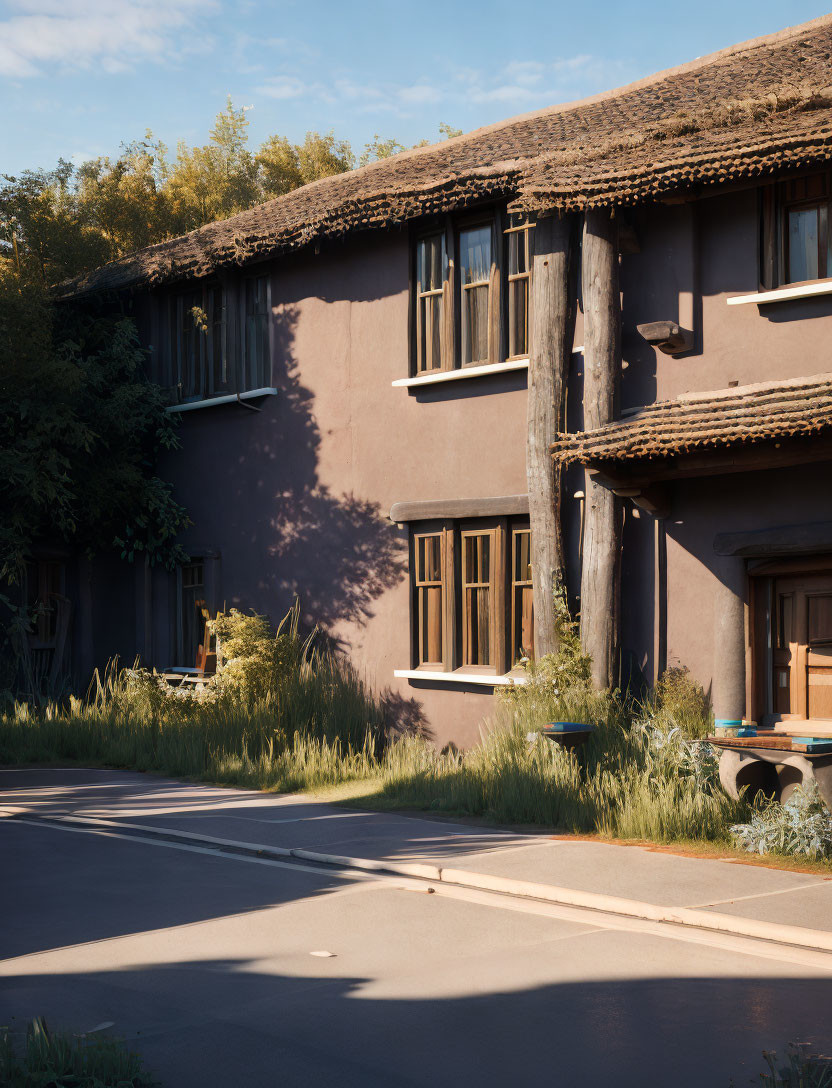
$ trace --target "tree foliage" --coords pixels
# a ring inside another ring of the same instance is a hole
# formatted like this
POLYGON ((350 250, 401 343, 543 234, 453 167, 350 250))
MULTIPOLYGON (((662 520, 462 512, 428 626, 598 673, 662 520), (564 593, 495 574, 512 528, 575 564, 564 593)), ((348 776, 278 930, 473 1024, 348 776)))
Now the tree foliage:
MULTIPOLYGON (((406 148, 396 139, 377 135, 357 157, 348 141, 337 138, 334 132, 309 132, 297 145, 281 135, 270 135, 257 150, 250 149, 247 111, 229 101, 217 116, 206 144, 192 147, 181 141, 171 162, 167 147, 148 130, 143 138, 123 145, 117 158, 102 156, 76 167, 61 158, 53 170, 28 170, 16 176, 0 175, 0 255, 6 256, 24 279, 51 285, 123 255, 221 219, 307 184, 388 157, 406 148)), ((461 133, 444 123, 439 126, 440 138, 450 138, 461 133)))
POLYGON ((177 439, 170 416, 165 414, 162 392, 145 377, 144 356, 133 322, 122 315, 54 307, 39 282, 22 281, 9 261, 0 261, 0 510, 0 582, 15 583, 39 543, 64 543, 92 553, 115 548, 127 559, 139 552, 169 564, 181 557, 176 535, 187 522, 184 510, 173 500, 170 488, 155 472, 159 452, 176 446, 177 439))

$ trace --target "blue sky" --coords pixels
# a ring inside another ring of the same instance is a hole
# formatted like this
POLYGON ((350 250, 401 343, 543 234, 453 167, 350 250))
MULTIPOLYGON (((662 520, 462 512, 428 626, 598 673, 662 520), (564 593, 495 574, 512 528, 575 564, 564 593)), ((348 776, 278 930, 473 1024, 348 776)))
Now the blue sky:
POLYGON ((204 143, 213 118, 230 93, 236 105, 248 106, 253 144, 276 132, 298 141, 308 129, 334 130, 359 149, 377 133, 407 142, 436 137, 440 120, 467 130, 529 110, 605 90, 737 42, 820 16, 825 9, 803 0, 699 0, 695 2, 586 0, 581 4, 547 0, 423 0, 419 3, 331 0, 0 0, 0 174, 54 164, 59 156, 79 161, 100 154, 116 154, 121 141, 141 137, 147 127, 174 148, 178 139, 204 143))

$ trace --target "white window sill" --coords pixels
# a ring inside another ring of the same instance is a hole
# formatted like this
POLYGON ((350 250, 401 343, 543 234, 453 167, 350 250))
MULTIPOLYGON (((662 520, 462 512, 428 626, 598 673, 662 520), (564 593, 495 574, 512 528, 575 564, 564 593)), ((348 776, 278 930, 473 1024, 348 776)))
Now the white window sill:
MULTIPOLYGON (((407 388, 438 384, 451 381, 457 381, 527 369, 529 365, 529 357, 522 357, 501 362, 434 372, 414 377, 396 379, 390 384, 394 387, 402 387, 407 388)), ((580 354, 583 350, 583 346, 573 349, 573 354, 580 354)))
POLYGON ((764 304, 811 297, 817 295, 825 295, 832 294, 832 279, 821 281, 787 286, 773 290, 729 297, 727 301, 727 305, 764 304))
POLYGON ((470 684, 477 684, 485 686, 499 686, 524 685, 529 681, 526 674, 511 675, 460 670, 454 671, 434 671, 422 669, 399 669, 394 671, 394 677, 401 678, 424 680, 435 682, 470 684))
POLYGON ((245 401, 278 393, 278 389, 273 387, 266 387, 247 391, 238 394, 231 394, 185 402, 167 407, 165 411, 170 414, 178 413, 241 401, 245 401))

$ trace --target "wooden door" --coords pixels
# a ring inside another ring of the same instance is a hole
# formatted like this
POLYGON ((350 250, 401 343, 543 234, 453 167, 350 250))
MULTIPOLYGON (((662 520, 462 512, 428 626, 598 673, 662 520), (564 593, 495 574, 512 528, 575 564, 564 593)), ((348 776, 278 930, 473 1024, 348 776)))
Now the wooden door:
POLYGON ((832 719, 832 573, 773 578, 772 590, 770 643, 771 653, 771 679, 770 708, 773 715, 792 720, 832 719))

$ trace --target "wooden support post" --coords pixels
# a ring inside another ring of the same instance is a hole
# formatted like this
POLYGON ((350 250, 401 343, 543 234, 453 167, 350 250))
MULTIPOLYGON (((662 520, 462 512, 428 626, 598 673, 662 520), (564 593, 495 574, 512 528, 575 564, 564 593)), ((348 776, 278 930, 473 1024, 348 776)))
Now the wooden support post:
POLYGON ((532 329, 530 340, 527 423, 527 474, 532 550, 535 655, 539 658, 558 649, 555 623, 554 588, 564 566, 560 510, 560 468, 553 463, 550 448, 556 433, 563 427, 566 381, 573 346, 577 290, 577 262, 578 220, 575 215, 564 216, 552 215, 539 218, 533 230, 534 246, 531 307, 532 329))
MULTIPOLYGON (((588 209, 585 215, 582 252, 584 327, 584 430, 596 429, 616 419, 621 366, 620 349, 620 306, 617 223, 609 209, 588 209)), ((599 688, 614 686, 618 680, 619 650, 618 639, 620 592, 621 500, 587 474, 586 485, 586 505, 581 588, 581 639, 584 650, 592 657, 592 682, 599 688)))

